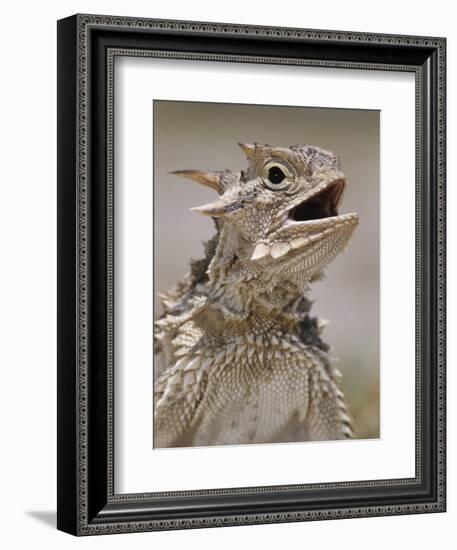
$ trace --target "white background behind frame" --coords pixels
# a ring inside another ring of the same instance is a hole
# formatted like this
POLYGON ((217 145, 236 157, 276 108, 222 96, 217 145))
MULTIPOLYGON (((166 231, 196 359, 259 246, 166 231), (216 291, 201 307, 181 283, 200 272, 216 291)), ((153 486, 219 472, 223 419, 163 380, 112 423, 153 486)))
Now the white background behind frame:
POLYGON ((414 379, 414 332, 415 168, 414 74, 410 73, 192 61, 123 57, 115 60, 115 309, 115 493, 180 490, 414 477, 414 379), (381 440, 340 442, 234 446, 203 448, 152 450, 152 298, 153 294, 152 233, 153 221, 152 188, 153 174, 152 157, 153 99, 374 109, 381 111, 381 440), (402 231, 388 222, 393 219, 402 219, 402 231))
MULTIPOLYGON (((1 87, 2 134, 8 153, 2 157, 2 194, 4 207, 0 221, 5 268, 1 272, 2 304, 0 322, 3 335, 2 354, 7 389, 0 400, 2 423, 4 450, 1 460, 3 498, 0 505, 3 522, 1 539, 4 546, 14 549, 39 544, 49 550, 90 549, 150 549, 154 544, 165 550, 180 548, 191 550, 230 550, 252 546, 270 550, 300 544, 312 547, 333 548, 349 546, 354 550, 397 548, 401 539, 417 550, 428 550, 453 538, 457 519, 457 468, 448 468, 448 513, 291 523, 94 537, 81 540, 55 530, 56 499, 55 484, 56 454, 56 222, 56 57, 55 20, 73 14, 77 5, 63 2, 39 3, 25 0, 20 3, 4 4, 4 21, 17 22, 27 40, 17 41, 18 24, 5 24, 1 39, 9 47, 3 61, 3 75, 14 75, 14 85, 1 87), (31 43, 40 54, 40 63, 31 63, 31 43), (19 90, 30 90, 34 82, 40 82, 25 99, 19 90), (30 278, 31 265, 39 267, 30 278)), ((219 2, 174 0, 152 3, 148 0, 80 0, 76 8, 81 12, 192 20, 370 32, 448 36, 448 59, 457 59, 457 40, 453 2, 437 0, 432 5, 424 0, 384 0, 382 7, 362 4, 357 0, 328 0, 325 4, 290 0, 284 9, 266 9, 262 0, 219 2)), ((448 280, 457 282, 457 216, 448 216, 448 280)), ((449 465, 457 462, 457 399, 448 399, 447 404, 449 465)), ((457 101, 448 101, 448 151, 457 149, 457 101)), ((448 286, 448 333, 457 334, 457 287, 455 283, 448 286)), ((457 63, 448 63, 448 97, 455 97, 457 92, 457 63)), ((457 337, 448 339, 448 358, 450 366, 457 363, 457 337)), ((457 181, 457 157, 448 155, 448 182, 457 181)), ((457 186, 450 184, 447 190, 450 213, 457 202, 457 186)), ((457 369, 448 368, 448 388, 457 387, 457 369)))

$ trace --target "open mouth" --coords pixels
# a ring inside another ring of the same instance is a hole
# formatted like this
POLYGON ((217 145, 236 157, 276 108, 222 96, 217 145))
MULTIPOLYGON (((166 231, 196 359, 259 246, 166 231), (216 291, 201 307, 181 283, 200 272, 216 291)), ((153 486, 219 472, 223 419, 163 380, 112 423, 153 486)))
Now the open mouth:
POLYGON ((268 235, 267 239, 262 239, 256 243, 250 259, 256 261, 270 256, 276 260, 291 254, 300 255, 307 247, 318 245, 320 241, 330 235, 339 232, 339 238, 345 235, 349 238, 358 223, 358 215, 354 213, 339 215, 338 210, 342 198, 346 183, 345 179, 338 179, 328 185, 323 189, 286 212, 281 224, 277 229, 268 235))
POLYGON ((337 180, 331 184, 324 190, 296 206, 289 212, 289 220, 300 222, 320 219, 338 216, 338 206, 341 201, 345 185, 345 180, 337 180))

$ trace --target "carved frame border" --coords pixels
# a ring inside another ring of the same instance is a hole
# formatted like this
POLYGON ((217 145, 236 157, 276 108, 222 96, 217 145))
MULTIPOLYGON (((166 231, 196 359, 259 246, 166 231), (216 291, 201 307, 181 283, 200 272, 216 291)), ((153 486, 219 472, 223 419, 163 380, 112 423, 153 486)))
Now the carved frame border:
POLYGON ((75 135, 70 143, 59 144, 59 208, 63 217, 68 206, 73 206, 73 224, 59 217, 59 267, 61 275, 72 272, 76 287, 69 289, 59 276, 59 319, 64 326, 69 313, 65 310, 66 299, 75 298, 73 324, 60 330, 76 329, 71 336, 59 333, 59 419, 58 528, 79 535, 312 520, 445 511, 445 115, 445 39, 439 38, 299 29, 87 15, 77 15, 60 22, 59 136, 64 138, 69 109, 73 109, 75 135), (436 304, 437 312, 433 337, 436 366, 435 410, 436 414, 436 473, 433 499, 426 502, 412 502, 395 504, 349 505, 329 507, 307 506, 302 510, 262 512, 260 508, 253 512, 230 513, 188 517, 170 516, 165 511, 157 520, 152 512, 138 512, 138 508, 147 508, 149 502, 188 497, 250 495, 275 492, 315 491, 334 489, 415 485, 423 480, 421 446, 424 422, 423 413, 422 347, 430 344, 422 342, 424 306, 422 270, 416 268, 416 338, 418 342, 416 360, 416 478, 406 479, 199 491, 115 495, 113 483, 113 203, 113 146, 114 58, 121 55, 159 57, 227 62, 274 63, 347 68, 416 72, 416 266, 422 266, 424 248, 423 221, 427 220, 436 254, 435 295, 428 296, 436 304), (102 492, 91 501, 92 484, 90 458, 91 440, 94 436, 88 405, 94 382, 90 375, 90 332, 91 318, 90 267, 96 247, 92 242, 93 216, 89 184, 91 177, 90 120, 98 106, 91 101, 91 32, 98 29, 110 32, 114 38, 121 32, 151 32, 205 36, 243 37, 253 40, 260 38, 338 43, 360 47, 367 46, 427 49, 434 65, 424 74, 420 65, 267 56, 110 47, 106 47, 106 74, 99 77, 105 79, 106 91, 106 228, 105 252, 106 270, 106 356, 107 362, 105 395, 107 418, 105 499, 102 492), (436 184, 436 198, 430 212, 424 212, 421 198, 423 177, 426 171, 436 184), (436 159, 423 158, 431 136, 425 135, 426 117, 434 116, 436 159), (421 108, 426 78, 432 80, 434 114, 421 108), (75 88, 71 103, 66 96, 71 95, 63 77, 74 80, 75 88), (73 235, 73 258, 62 248, 73 235), (67 196, 66 183, 73 176, 74 197, 67 196), (74 398, 73 411, 68 411, 68 397, 74 398), (69 159, 75 163, 71 169, 62 167, 69 159), (69 354, 74 357, 71 370, 68 365, 69 354), (68 67, 70 57, 74 64, 68 67))

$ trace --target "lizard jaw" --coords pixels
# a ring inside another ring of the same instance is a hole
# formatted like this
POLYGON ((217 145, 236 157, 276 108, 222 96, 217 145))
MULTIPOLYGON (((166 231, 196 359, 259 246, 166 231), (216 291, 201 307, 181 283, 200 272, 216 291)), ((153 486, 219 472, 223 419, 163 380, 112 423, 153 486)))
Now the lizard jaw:
POLYGON ((270 257, 276 259, 296 253, 300 254, 315 243, 338 231, 347 234, 348 241, 358 223, 358 215, 354 213, 339 215, 338 210, 346 184, 345 179, 339 179, 325 185, 286 212, 280 227, 265 239, 256 243, 250 259, 256 261, 270 257))
POLYGON ((358 224, 359 218, 356 213, 351 213, 330 218, 326 218, 319 220, 313 220, 306 222, 295 223, 290 225, 295 231, 286 237, 284 236, 280 239, 257 242, 251 256, 251 261, 256 261, 269 258, 278 259, 290 254, 295 253, 300 254, 317 242, 322 240, 334 233, 339 231, 347 234, 347 240, 349 241, 351 235, 355 228, 358 224), (306 224, 306 232, 301 231, 306 224), (300 229, 300 232, 295 230, 300 229))

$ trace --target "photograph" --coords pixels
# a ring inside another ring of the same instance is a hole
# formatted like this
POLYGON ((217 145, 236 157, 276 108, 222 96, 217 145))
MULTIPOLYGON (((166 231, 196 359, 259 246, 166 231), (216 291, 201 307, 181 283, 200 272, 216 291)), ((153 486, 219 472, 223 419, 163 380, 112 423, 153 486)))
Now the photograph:
POLYGON ((380 112, 376 110, 153 100, 154 351, 153 448, 194 447, 381 438, 380 407, 380 112))

